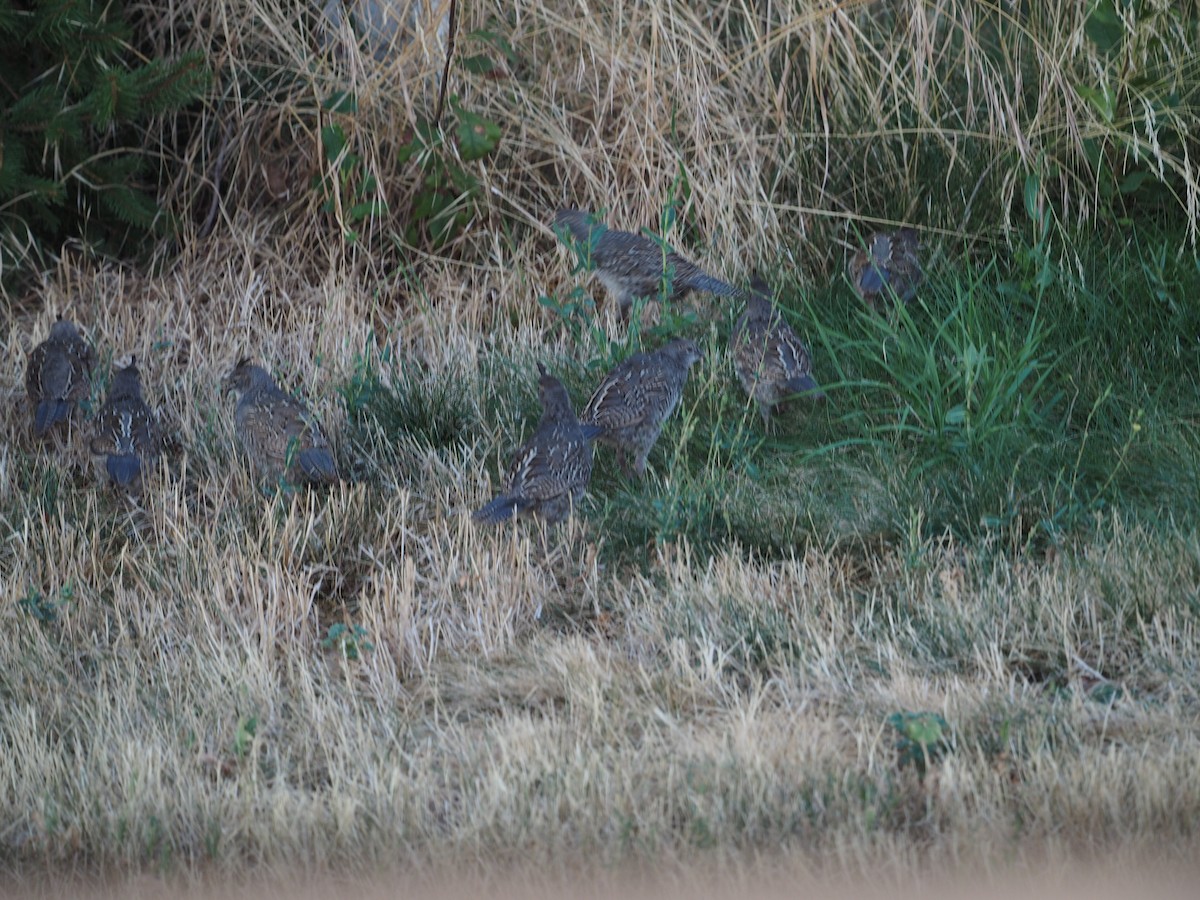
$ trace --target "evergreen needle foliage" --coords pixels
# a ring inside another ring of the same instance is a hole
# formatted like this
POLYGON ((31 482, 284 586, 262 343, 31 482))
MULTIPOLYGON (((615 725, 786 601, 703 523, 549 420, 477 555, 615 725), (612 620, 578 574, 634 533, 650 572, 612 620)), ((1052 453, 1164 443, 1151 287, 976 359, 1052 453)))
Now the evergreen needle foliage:
POLYGON ((0 216, 0 273, 6 283, 26 268, 56 253, 65 242, 78 240, 94 251, 117 252, 130 248, 130 239, 163 230, 152 181, 147 175, 146 126, 153 118, 178 109, 200 96, 210 77, 202 53, 192 52, 174 61, 158 59, 131 63, 130 31, 120 3, 100 3, 87 0, 41 0, 31 3, 0 0, 0 216))

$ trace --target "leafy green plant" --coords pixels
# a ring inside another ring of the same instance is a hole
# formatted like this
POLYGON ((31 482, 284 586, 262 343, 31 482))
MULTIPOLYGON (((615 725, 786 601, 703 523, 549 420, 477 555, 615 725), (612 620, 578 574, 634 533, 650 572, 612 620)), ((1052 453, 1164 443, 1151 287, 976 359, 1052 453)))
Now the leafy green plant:
POLYGON ((469 163, 483 159, 495 151, 501 139, 501 129, 496 123, 465 108, 456 96, 451 96, 449 104, 454 118, 453 126, 447 129, 428 121, 418 122, 411 139, 399 152, 399 162, 416 168, 417 181, 404 238, 410 245, 425 242, 439 248, 459 234, 476 215, 483 198, 483 185, 469 163))
POLYGON ((902 768, 913 766, 922 777, 926 774, 929 765, 938 761, 952 750, 953 744, 949 724, 940 714, 929 712, 895 712, 888 716, 886 721, 896 734, 894 745, 898 764, 902 768))
POLYGON ((1024 209, 1034 228, 1032 243, 1019 243, 1015 253, 1018 276, 1015 284, 1001 284, 1001 290, 1009 296, 1023 301, 1035 296, 1040 300, 1047 290, 1056 280, 1058 273, 1058 266, 1050 244, 1053 217, 1043 190, 1043 184, 1046 179, 1055 177, 1058 168, 1041 160, 1037 169, 1026 176, 1023 193, 1024 209))
POLYGON ((1021 329, 989 322, 975 286, 958 288, 956 305, 942 317, 918 320, 918 313, 901 305, 891 321, 876 317, 866 318, 868 338, 852 343, 876 375, 854 385, 875 397, 869 430, 877 437, 889 436, 923 445, 927 464, 948 457, 965 461, 1003 448, 1011 434, 1051 427, 1055 396, 1046 397, 1043 390, 1060 361, 1049 343, 1050 329, 1035 312, 1021 329))
MULTIPOLYGON (((346 132, 339 122, 329 122, 321 128, 321 142, 323 171, 313 177, 311 186, 322 198, 321 211, 335 216, 343 230, 343 238, 349 245, 360 241, 360 227, 387 213, 387 204, 380 191, 377 177, 370 171, 361 155, 352 151, 346 132)), ((351 92, 340 92, 324 104, 324 108, 331 113, 351 114, 357 111, 357 100, 351 92)))
POLYGON ((1098 118, 1100 126, 1083 139, 1084 153, 1095 174, 1097 192, 1106 203, 1119 207, 1141 206, 1166 207, 1178 201, 1187 191, 1189 145, 1194 130, 1193 115, 1200 87, 1189 67, 1180 63, 1181 53, 1189 53, 1199 20, 1193 4, 1156 4, 1143 0, 1093 0, 1083 32, 1099 57, 1100 69, 1087 71, 1087 80, 1075 83, 1075 92, 1098 118))
POLYGON ((141 239, 163 233, 167 222, 160 212, 148 170, 147 131, 154 118, 180 109, 200 96, 211 78, 202 54, 192 52, 175 61, 156 59, 134 65, 128 46, 133 35, 120 2, 50 2, 23 4, 0 0, 0 213, 0 274, 5 280, 59 252, 64 242, 76 239, 92 250, 108 254, 136 250, 141 239))
POLYGON ((41 625, 51 625, 57 621, 60 610, 73 600, 74 594, 73 586, 69 583, 60 588, 57 597, 48 597, 31 587, 24 596, 18 602, 18 607, 30 616, 41 625))
POLYGON ((374 645, 367 637, 367 630, 360 623, 349 627, 343 623, 335 623, 328 628, 326 636, 320 642, 323 649, 336 651, 343 657, 348 660, 354 661, 359 659, 361 654, 368 653, 374 651, 374 645))
POLYGON ((239 721, 234 737, 233 748, 233 755, 239 760, 244 759, 250 750, 257 733, 258 721, 258 716, 250 716, 239 721))

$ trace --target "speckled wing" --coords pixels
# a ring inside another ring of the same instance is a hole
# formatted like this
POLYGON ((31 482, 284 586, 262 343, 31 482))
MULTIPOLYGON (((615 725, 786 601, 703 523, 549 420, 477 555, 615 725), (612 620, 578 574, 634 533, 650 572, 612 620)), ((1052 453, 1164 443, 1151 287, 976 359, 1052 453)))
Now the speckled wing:
POLYGON ((309 480, 326 481, 337 480, 336 468, 326 440, 316 420, 302 404, 279 390, 264 390, 246 394, 239 403, 235 416, 239 432, 251 455, 275 476, 287 471, 290 475, 301 475, 309 480))
POLYGON ((710 292, 720 295, 731 296, 737 294, 737 290, 725 282, 709 275, 691 261, 674 251, 663 252, 658 244, 644 236, 624 231, 609 230, 603 233, 592 252, 598 277, 619 294, 625 292, 630 297, 653 297, 657 295, 667 267, 672 270, 671 297, 676 300, 693 290, 710 292))
POLYGON ((607 431, 615 431, 657 420, 665 415, 679 391, 679 387, 664 368, 646 354, 639 353, 626 359, 612 370, 593 394, 580 417, 582 422, 593 423, 607 431))
POLYGON ((893 237, 891 284, 902 302, 908 303, 915 295, 918 288, 924 279, 924 273, 921 267, 920 258, 921 244, 919 235, 914 229, 904 228, 897 232, 893 237))
POLYGON ((606 283, 611 283, 616 293, 627 293, 629 297, 651 297, 657 294, 663 271, 663 253, 654 243, 639 235, 623 231, 608 230, 604 232, 593 249, 593 259, 598 277, 606 283))
POLYGON ((121 397, 105 403, 95 420, 92 453, 106 455, 106 469, 111 479, 119 485, 129 484, 141 474, 143 462, 152 460, 157 457, 161 444, 161 436, 152 412, 142 400, 131 397, 121 397))
POLYGON ((43 435, 55 424, 66 419, 72 406, 88 394, 90 373, 94 358, 91 348, 83 341, 63 341, 49 340, 40 344, 31 352, 26 372, 26 387, 28 395, 35 404, 35 416, 34 429, 36 434, 43 435))
POLYGON ((537 503, 580 490, 585 487, 591 471, 592 449, 578 426, 573 423, 559 423, 547 430, 538 432, 514 457, 507 472, 505 493, 510 496, 537 503))
POLYGON ((788 382, 804 378, 810 374, 812 365, 810 353, 801 339, 780 315, 776 315, 767 326, 761 329, 764 349, 763 362, 768 377, 781 382, 788 382))

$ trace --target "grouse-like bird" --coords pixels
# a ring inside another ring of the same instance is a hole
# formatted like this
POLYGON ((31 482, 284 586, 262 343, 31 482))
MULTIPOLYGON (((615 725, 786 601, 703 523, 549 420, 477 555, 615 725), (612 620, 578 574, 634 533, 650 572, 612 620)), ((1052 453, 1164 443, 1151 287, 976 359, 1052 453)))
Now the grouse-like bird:
POLYGON ((144 466, 153 464, 161 448, 161 436, 153 413, 143 398, 139 372, 134 356, 129 365, 117 371, 110 386, 107 397, 93 424, 92 453, 106 457, 106 470, 112 482, 120 486, 130 486, 141 476, 144 466))
POLYGON ((222 381, 222 394, 236 393, 239 397, 235 413, 235 426, 240 442, 260 474, 274 483, 283 480, 293 485, 304 483, 332 483, 339 480, 338 471, 327 441, 316 419, 303 403, 282 391, 264 368, 242 359, 222 381))
POLYGON ((735 296, 740 292, 727 283, 706 273, 694 263, 672 250, 665 250, 654 241, 642 235, 608 228, 586 211, 571 209, 559 209, 552 223, 559 232, 568 231, 594 266, 595 275, 617 302, 622 318, 627 318, 634 298, 656 298, 664 281, 669 276, 670 292, 667 299, 679 301, 693 291, 705 291, 722 296, 735 296))
POLYGON ((593 460, 591 441, 597 429, 583 427, 577 418, 565 387, 539 363, 539 395, 543 411, 536 430, 511 459, 501 494, 472 515, 479 522, 494 523, 516 517, 535 516, 547 522, 563 520, 581 500, 591 475, 593 460))
POLYGON ((676 338, 653 352, 639 352, 622 361, 604 378, 581 414, 581 421, 601 429, 596 440, 616 449, 619 463, 626 474, 644 475, 648 456, 659 436, 667 419, 679 404, 691 366, 703 358, 703 353, 694 341, 676 338))
POLYGON ((784 403, 792 395, 805 394, 814 399, 822 399, 824 395, 811 375, 812 361, 808 348, 774 306, 770 286, 757 274, 753 279, 745 310, 736 322, 730 338, 730 351, 739 380, 746 393, 757 403, 765 428, 769 428, 771 415, 783 409, 784 403))
POLYGON ((915 296, 917 289, 924 279, 920 261, 922 246, 918 233, 910 227, 904 227, 896 231, 873 233, 866 248, 855 253, 848 264, 848 275, 855 289, 873 308, 878 309, 879 297, 890 292, 901 302, 906 304, 915 296))
POLYGON ((29 355, 26 372, 26 391, 34 407, 34 433, 40 437, 45 435, 54 425, 67 419, 75 405, 89 394, 91 371, 95 363, 95 354, 71 321, 59 317, 51 329, 49 336, 34 348, 29 355))

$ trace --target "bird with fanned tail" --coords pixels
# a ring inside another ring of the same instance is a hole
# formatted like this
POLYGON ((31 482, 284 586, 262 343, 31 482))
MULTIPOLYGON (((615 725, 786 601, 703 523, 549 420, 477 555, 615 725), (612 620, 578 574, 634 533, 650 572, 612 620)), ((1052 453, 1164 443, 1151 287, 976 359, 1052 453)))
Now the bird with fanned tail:
POLYGON ((77 403, 89 394, 91 373, 95 361, 95 352, 83 338, 74 323, 60 316, 52 327, 49 336, 32 350, 28 358, 25 381, 27 394, 33 406, 34 422, 34 433, 39 437, 45 436, 54 425, 66 420, 77 403))
POLYGON ((593 463, 592 441, 598 429, 581 426, 565 386, 539 362, 539 396, 543 411, 536 430, 512 457, 504 481, 503 492, 472 515, 477 522, 496 523, 519 517, 535 517, 550 523, 563 520, 581 500, 589 482, 593 463))
POLYGON ((143 468, 157 460, 161 446, 161 435, 154 414, 144 400, 139 370, 134 356, 129 364, 115 373, 105 401, 93 423, 93 437, 91 447, 93 454, 105 457, 105 466, 109 479, 115 484, 122 487, 133 485, 143 475, 143 468))
POLYGON ((693 291, 708 292, 721 296, 737 296, 740 291, 722 280, 712 276, 674 250, 667 249, 644 235, 608 228, 587 211, 565 208, 557 211, 552 225, 561 236, 569 235, 577 244, 583 257, 593 268, 597 278, 616 301, 622 318, 627 319, 634 299, 657 297, 664 283, 669 285, 668 300, 679 301, 693 291))
POLYGON ((865 248, 856 252, 849 261, 847 274, 857 293, 874 309, 878 310, 879 298, 891 295, 902 303, 910 303, 924 279, 920 258, 923 247, 918 232, 908 226, 890 232, 880 231, 872 234, 865 248))
POLYGON ((769 429, 772 413, 783 411, 785 401, 792 396, 803 394, 812 399, 821 399, 825 396, 812 376, 812 360, 809 349, 783 317, 773 302, 771 288, 757 273, 753 278, 745 309, 736 322, 730 337, 730 352, 739 381, 747 394, 758 406, 765 428, 769 429))
POLYGON ((591 397, 580 417, 585 424, 597 426, 600 430, 596 440, 616 449, 619 464, 626 474, 641 476, 645 473, 649 453, 660 435, 665 422, 679 404, 691 366, 704 357, 695 341, 676 338, 654 351, 636 353, 622 361, 608 373, 591 397))
POLYGON ((235 415, 236 432, 240 442, 260 475, 275 484, 284 481, 294 486, 303 483, 332 483, 340 480, 336 465, 328 443, 317 421, 305 404, 281 390, 268 372, 248 359, 241 359, 222 381, 222 393, 239 395, 235 415))

